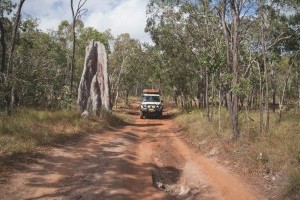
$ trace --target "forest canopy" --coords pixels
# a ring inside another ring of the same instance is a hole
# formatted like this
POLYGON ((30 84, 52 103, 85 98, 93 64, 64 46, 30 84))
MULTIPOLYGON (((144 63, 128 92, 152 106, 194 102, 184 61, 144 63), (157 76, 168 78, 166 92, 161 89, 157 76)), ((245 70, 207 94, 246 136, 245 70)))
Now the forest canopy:
MULTIPOLYGON (((265 127, 268 131, 269 110, 292 108, 300 108, 299 49, 299 1, 283 1, 279 0, 267 1, 238 0, 198 1, 161 1, 155 0, 149 1, 147 9, 147 22, 145 30, 151 36, 153 43, 147 44, 133 38, 127 32, 114 37, 109 30, 101 32, 91 27, 86 27, 80 16, 85 14, 84 1, 81 1, 82 5, 73 5, 73 21, 63 19, 56 29, 46 32, 39 29, 39 20, 33 17, 23 19, 21 10, 24 0, 16 4, 9 0, 0 2, 1 12, 0 26, 1 34, 0 59, 1 67, 0 106, 2 111, 7 109, 8 104, 29 107, 55 109, 62 109, 69 108, 74 104, 80 77, 82 72, 86 46, 91 40, 100 41, 105 45, 108 51, 108 64, 112 98, 112 102, 116 103, 118 98, 123 97, 127 100, 129 95, 138 95, 142 89, 147 87, 160 88, 165 96, 173 97, 174 102, 184 108, 195 107, 206 109, 208 119, 213 115, 213 107, 218 106, 227 107, 230 114, 231 122, 235 138, 239 138, 238 114, 240 110, 250 110, 259 109, 261 114, 261 121, 265 121, 265 127)), ((259 129, 263 130, 263 123, 259 129)))

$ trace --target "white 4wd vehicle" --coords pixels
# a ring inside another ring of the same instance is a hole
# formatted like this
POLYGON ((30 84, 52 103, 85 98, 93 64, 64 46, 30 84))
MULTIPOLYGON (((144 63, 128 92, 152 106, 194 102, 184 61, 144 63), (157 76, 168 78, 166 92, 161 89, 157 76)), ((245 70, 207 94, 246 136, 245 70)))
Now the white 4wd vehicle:
POLYGON ((151 89, 144 89, 141 97, 140 116, 141 119, 149 117, 156 117, 160 118, 162 116, 163 110, 162 101, 160 96, 160 92, 159 90, 151 89))

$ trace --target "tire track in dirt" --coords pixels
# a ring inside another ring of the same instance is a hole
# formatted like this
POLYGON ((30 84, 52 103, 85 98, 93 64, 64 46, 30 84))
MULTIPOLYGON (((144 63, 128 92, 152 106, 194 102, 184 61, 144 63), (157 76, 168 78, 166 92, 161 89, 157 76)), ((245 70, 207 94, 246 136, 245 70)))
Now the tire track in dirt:
POLYGON ((121 129, 113 130, 103 134, 94 134, 60 147, 54 148, 50 151, 41 159, 37 160, 35 164, 30 164, 18 172, 11 175, 6 184, 2 184, 0 188, 0 199, 10 200, 33 199, 94 199, 162 199, 167 195, 163 192, 158 190, 152 186, 151 175, 151 167, 140 161, 137 155, 136 148, 140 141, 140 137, 137 133, 141 129, 145 129, 146 124, 140 125, 131 124, 121 129))
POLYGON ((29 199, 81 199, 85 200, 96 199, 201 199, 207 200, 218 199, 245 199, 249 200, 258 199, 250 189, 239 181, 231 174, 210 159, 204 157, 193 151, 174 130, 172 121, 166 117, 160 120, 154 119, 138 119, 138 112, 129 112, 136 117, 136 121, 119 129, 114 129, 102 134, 93 134, 53 149, 35 162, 14 173, 8 178, 6 183, 0 185, 0 199, 10 200, 29 199))
POLYGON ((180 136, 174 133, 172 123, 168 123, 169 131, 163 131, 169 133, 170 140, 161 140, 161 148, 165 149, 168 148, 171 150, 162 153, 160 161, 168 166, 173 166, 182 170, 182 176, 181 180, 174 184, 178 188, 185 188, 186 194, 184 195, 180 195, 180 189, 175 196, 179 199, 217 199, 240 200, 247 200, 264 199, 258 196, 252 189, 236 177, 213 160, 205 157, 196 152, 186 144, 180 136), (171 157, 184 158, 184 166, 178 166, 179 161, 171 157), (170 160, 165 161, 162 159, 167 159, 170 158, 170 160))
MULTIPOLYGON (((165 119, 162 125, 149 136, 146 141, 157 141, 146 149, 152 148, 152 155, 151 159, 148 158, 152 164, 152 176, 154 184, 159 189, 168 193, 169 195, 169 199, 202 199, 206 200, 217 199, 240 200, 247 200, 264 199, 258 196, 255 192, 236 177, 226 170, 213 160, 205 157, 196 152, 185 143, 181 136, 177 134, 173 127, 171 120, 165 119)), ((158 123, 161 120, 147 120, 154 123, 158 123)), ((146 148, 144 143, 143 143, 140 149, 146 148)), ((147 152, 151 152, 151 150, 147 150, 147 152)))

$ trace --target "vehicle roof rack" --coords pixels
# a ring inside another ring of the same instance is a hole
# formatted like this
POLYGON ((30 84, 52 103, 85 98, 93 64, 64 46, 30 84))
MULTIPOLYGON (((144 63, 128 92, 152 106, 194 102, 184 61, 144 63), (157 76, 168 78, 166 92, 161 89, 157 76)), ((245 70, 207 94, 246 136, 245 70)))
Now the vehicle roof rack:
POLYGON ((144 88, 143 93, 152 94, 160 94, 160 90, 158 89, 145 89, 144 88))

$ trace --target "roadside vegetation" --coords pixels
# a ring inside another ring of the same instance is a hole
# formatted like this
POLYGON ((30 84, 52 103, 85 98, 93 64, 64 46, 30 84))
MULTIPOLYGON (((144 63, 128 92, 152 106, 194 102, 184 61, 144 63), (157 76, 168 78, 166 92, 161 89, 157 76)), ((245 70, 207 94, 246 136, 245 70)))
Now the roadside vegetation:
POLYGON ((76 112, 72 110, 60 111, 45 111, 30 109, 18 109, 10 116, 0 113, 0 168, 0 173, 11 169, 14 164, 19 164, 28 158, 41 153, 48 148, 58 144, 62 144, 75 138, 90 134, 101 134, 106 129, 111 126, 116 127, 126 123, 121 119, 120 114, 114 115, 104 113, 101 118, 99 117, 91 116, 83 118, 76 112))
POLYGON ((92 117, 83 119, 73 111, 42 111, 46 110, 68 110, 74 106, 83 66, 86 45, 92 40, 99 41, 105 45, 107 51, 108 71, 112 106, 119 107, 118 102, 122 99, 128 104, 130 96, 139 96, 144 88, 156 88, 162 90, 162 96, 171 98, 177 106, 191 111, 177 118, 177 122, 186 132, 190 141, 202 150, 214 146, 218 146, 218 154, 227 153, 233 160, 245 162, 250 173, 262 173, 274 179, 270 174, 284 172, 289 179, 291 191, 300 191, 299 153, 300 145, 299 139, 300 81, 300 0, 285 1, 281 0, 259 1, 254 0, 184 1, 167 1, 149 0, 147 7, 147 18, 145 30, 151 37, 152 44, 143 43, 126 32, 114 37, 109 30, 101 32, 91 27, 86 27, 83 21, 75 15, 72 21, 61 19, 59 26, 48 32, 39 29, 39 20, 33 17, 23 18, 22 5, 28 1, 20 0, 18 4, 11 0, 0 1, 0 126, 0 160, 15 155, 33 153, 39 148, 79 135, 100 130, 108 124, 115 122, 115 118, 105 114, 102 118, 92 117), (19 108, 39 108, 39 111, 19 108))
POLYGON ((300 125, 299 121, 300 115, 299 111, 295 110, 288 111, 283 114, 280 123, 278 120, 278 113, 270 113, 270 120, 271 128, 269 133, 263 132, 259 133, 259 113, 255 111, 247 113, 241 112, 240 116, 241 134, 241 138, 234 143, 231 139, 231 129, 228 112, 222 109, 219 122, 218 112, 215 117, 208 122, 205 111, 194 109, 183 113, 175 118, 175 122, 181 128, 183 133, 188 141, 203 153, 208 156, 220 156, 223 160, 225 165, 230 163, 234 166, 236 171, 246 175, 258 175, 262 180, 267 181, 263 184, 275 184, 276 181, 281 187, 288 191, 280 191, 292 196, 294 195, 298 197, 300 189, 300 125), (288 186, 283 183, 288 183, 288 186))

